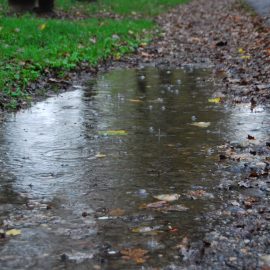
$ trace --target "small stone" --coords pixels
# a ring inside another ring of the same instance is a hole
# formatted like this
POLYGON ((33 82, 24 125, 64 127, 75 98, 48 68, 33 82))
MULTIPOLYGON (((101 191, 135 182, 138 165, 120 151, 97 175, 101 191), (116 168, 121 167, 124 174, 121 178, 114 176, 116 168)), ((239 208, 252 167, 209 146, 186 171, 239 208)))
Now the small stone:
POLYGON ((87 212, 83 212, 82 215, 82 217, 87 217, 88 215, 88 213, 87 212))
POLYGON ((68 255, 66 254, 62 254, 60 257, 61 261, 63 261, 64 262, 68 260, 68 255))
POLYGON ((259 258, 268 266, 270 266, 270 255, 266 254, 267 255, 263 255, 259 258))

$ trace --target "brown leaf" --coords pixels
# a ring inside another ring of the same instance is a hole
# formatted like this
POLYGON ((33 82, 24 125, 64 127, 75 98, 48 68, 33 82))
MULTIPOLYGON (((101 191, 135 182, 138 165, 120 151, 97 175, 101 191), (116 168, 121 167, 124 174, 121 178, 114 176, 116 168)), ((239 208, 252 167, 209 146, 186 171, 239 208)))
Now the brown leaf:
POLYGON ((145 208, 159 208, 164 207, 167 203, 167 201, 157 201, 159 202, 150 203, 145 206, 145 208))
POLYGON ((245 199, 244 204, 246 208, 251 208, 253 204, 257 202, 258 201, 257 198, 253 197, 249 197, 245 199))
POLYGON ((112 216, 116 217, 123 216, 125 214, 125 210, 124 210, 120 208, 118 208, 110 210, 109 215, 112 216))
POLYGON ((122 258, 126 260, 132 260, 138 264, 141 264, 145 262, 149 257, 145 255, 149 252, 147 250, 139 249, 141 248, 136 249, 133 249, 129 248, 130 249, 124 249, 119 252, 122 254, 122 258))
POLYGON ((187 194, 191 196, 197 197, 201 197, 205 195, 206 191, 202 190, 197 190, 195 191, 189 191, 187 194))
POLYGON ((255 171, 251 172, 251 174, 250 172, 249 177, 254 178, 260 177, 259 176, 259 174, 255 171))

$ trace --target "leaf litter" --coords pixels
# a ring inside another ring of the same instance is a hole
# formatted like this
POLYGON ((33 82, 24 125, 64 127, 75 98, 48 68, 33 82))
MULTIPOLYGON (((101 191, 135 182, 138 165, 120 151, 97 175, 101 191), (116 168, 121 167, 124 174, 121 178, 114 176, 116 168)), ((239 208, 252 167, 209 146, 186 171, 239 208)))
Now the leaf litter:
POLYGON ((121 254, 123 259, 126 260, 132 260, 136 263, 138 264, 142 264, 150 257, 146 255, 149 253, 147 250, 146 250, 139 248, 131 249, 133 248, 128 248, 120 251, 121 254))

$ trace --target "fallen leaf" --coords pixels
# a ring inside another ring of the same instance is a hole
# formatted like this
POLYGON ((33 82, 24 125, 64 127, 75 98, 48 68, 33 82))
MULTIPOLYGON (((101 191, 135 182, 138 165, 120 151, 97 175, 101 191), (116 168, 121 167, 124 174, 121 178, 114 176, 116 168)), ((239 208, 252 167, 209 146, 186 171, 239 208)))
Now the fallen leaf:
POLYGON ((173 211, 177 212, 186 211, 190 208, 188 208, 183 205, 179 205, 181 204, 177 205, 171 205, 162 209, 162 211, 169 212, 173 212, 173 211))
POLYGON ((195 122, 190 125, 195 126, 202 128, 206 128, 209 127, 211 123, 209 122, 195 122))
POLYGON ((243 48, 239 48, 238 51, 241 55, 242 54, 246 52, 245 51, 243 48))
POLYGON ((132 260, 138 264, 141 264, 145 262, 149 257, 145 255, 149 252, 147 250, 139 249, 141 248, 136 249, 132 249, 128 248, 130 249, 124 249, 119 252, 122 254, 122 258, 126 260, 132 260))
POLYGON ((241 56, 241 59, 250 59, 252 57, 249 55, 245 55, 241 56))
POLYGON ((221 102, 221 98, 219 97, 215 98, 208 99, 208 102, 212 103, 216 103, 217 104, 221 102))
POLYGON ((47 26, 46 24, 41 24, 40 26, 39 24, 39 28, 42 32, 47 26))
POLYGON ((170 233, 175 233, 179 231, 180 230, 176 227, 171 227, 169 230, 170 233))
POLYGON ((6 235, 11 236, 16 236, 21 234, 21 230, 13 229, 6 231, 6 235))
POLYGON ((109 215, 112 216, 116 217, 123 216, 125 214, 125 210, 124 210, 120 208, 118 208, 110 210, 109 215))
POLYGON ((98 153, 94 156, 97 158, 103 158, 107 156, 104 154, 98 153))
POLYGON ((159 201, 157 202, 151 203, 144 205, 143 209, 144 208, 159 208, 164 207, 167 203, 167 201, 159 201))
POLYGON ((197 190, 195 191, 190 191, 186 194, 193 196, 199 197, 203 196, 206 192, 207 191, 201 190, 197 190))
POLYGON ((163 195, 159 195, 153 196, 153 197, 161 201, 165 201, 170 202, 177 200, 181 197, 180 196, 179 194, 161 194, 163 195))
POLYGON ((128 134, 128 132, 124 130, 108 130, 106 131, 98 131, 99 136, 100 135, 111 136, 124 136, 128 134))
POLYGON ((143 101, 138 99, 129 99, 130 102, 135 103, 143 103, 143 101))
POLYGON ((133 227, 132 232, 137 233, 147 233, 155 231, 161 229, 162 226, 158 226, 159 225, 155 226, 151 226, 141 227, 134 228, 133 227))
POLYGON ((152 55, 146 52, 141 52, 141 56, 146 58, 150 58, 154 55, 152 55))
POLYGON ((114 56, 115 61, 116 60, 120 60, 121 58, 121 54, 120 53, 116 53, 114 56))
POLYGON ((244 202, 243 202, 246 208, 252 208, 252 207, 254 203, 258 202, 257 198, 253 197, 249 197, 245 199, 244 202))
POLYGON ((252 171, 249 175, 250 178, 258 178, 259 176, 259 175, 256 171, 252 171))
POLYGON ((143 42, 140 44, 140 47, 146 47, 148 44, 149 43, 143 42))

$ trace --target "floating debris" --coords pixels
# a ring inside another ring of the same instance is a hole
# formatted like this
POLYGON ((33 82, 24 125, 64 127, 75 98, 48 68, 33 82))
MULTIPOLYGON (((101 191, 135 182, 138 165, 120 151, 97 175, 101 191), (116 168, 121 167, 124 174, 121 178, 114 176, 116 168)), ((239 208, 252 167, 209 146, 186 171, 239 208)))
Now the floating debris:
POLYGON ((7 231, 4 233, 8 236, 16 236, 21 234, 21 230, 16 229, 12 229, 7 231))
POLYGON ((120 251, 121 254, 123 259, 128 260, 133 260, 135 263, 140 264, 144 263, 144 262, 150 257, 145 255, 149 252, 148 251, 143 249, 137 248, 139 249, 134 249, 128 248, 130 249, 124 249, 120 251))
POLYGON ((99 136, 100 135, 107 136, 123 136, 128 135, 128 132, 125 130, 108 130, 106 131, 98 131, 99 136))
POLYGON ((193 122, 195 123, 191 123, 190 125, 202 128, 206 128, 210 126, 212 124, 209 122, 193 122))
POLYGON ((105 158, 107 155, 99 153, 98 153, 94 156, 97 158, 105 158))
POLYGON ((171 202, 179 199, 180 197, 180 195, 178 194, 161 194, 163 195, 159 195, 153 196, 153 197, 161 201, 171 202))
POLYGON ((208 99, 208 102, 217 104, 221 102, 221 98, 219 97, 215 98, 212 98, 208 99))

